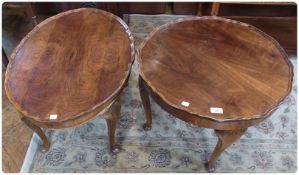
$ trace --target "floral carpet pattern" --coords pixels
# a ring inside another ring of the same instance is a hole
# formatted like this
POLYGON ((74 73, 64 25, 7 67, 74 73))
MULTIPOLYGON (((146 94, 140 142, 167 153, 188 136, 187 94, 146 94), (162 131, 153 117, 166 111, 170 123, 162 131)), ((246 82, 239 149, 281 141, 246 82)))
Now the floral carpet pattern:
MULTIPOLYGON (((98 117, 92 121, 79 127, 55 131, 46 130, 51 144, 50 150, 44 154, 39 150, 35 153, 34 160, 31 165, 30 172, 78 172, 83 173, 98 172, 206 172, 204 164, 209 158, 217 142, 217 138, 212 129, 201 128, 182 121, 172 116, 159 107, 152 99, 153 127, 151 131, 143 131, 142 126, 145 121, 144 113, 139 95, 137 80, 138 76, 138 67, 137 60, 135 60, 129 81, 129 84, 124 90, 121 101, 122 105, 121 114, 116 132, 117 142, 121 145, 123 150, 119 154, 114 155, 109 152, 109 148, 107 134, 107 127, 104 119, 98 117)), ((266 120, 256 126, 250 127, 240 140, 225 150, 216 163, 216 172, 295 172, 297 169, 297 143, 296 139, 297 127, 296 95, 297 83, 297 59, 294 57, 290 59, 294 66, 294 81, 292 93, 279 108, 266 120)), ((136 47, 143 40, 154 27, 179 18, 189 16, 149 15, 129 15, 129 26, 134 36, 136 47)))

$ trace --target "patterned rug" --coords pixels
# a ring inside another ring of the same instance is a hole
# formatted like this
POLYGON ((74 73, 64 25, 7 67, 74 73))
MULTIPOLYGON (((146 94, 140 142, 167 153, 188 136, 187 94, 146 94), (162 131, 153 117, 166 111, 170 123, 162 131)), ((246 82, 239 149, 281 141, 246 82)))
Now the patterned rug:
MULTIPOLYGON (((92 121, 79 127, 56 131, 47 131, 51 146, 50 150, 45 154, 41 153, 39 149, 36 151, 28 150, 28 152, 33 158, 32 163, 30 159, 25 160, 24 164, 30 166, 29 172, 79 172, 83 173, 96 172, 206 172, 204 164, 209 158, 217 142, 217 138, 212 129, 200 128, 196 126, 186 123, 172 116, 163 110, 152 100, 153 122, 153 127, 151 131, 146 132, 142 129, 142 125, 145 121, 144 113, 139 95, 137 80, 138 76, 138 67, 136 59, 130 77, 128 87, 125 88, 121 100, 122 104, 121 115, 116 133, 117 140, 124 150, 116 155, 110 154, 108 145, 107 128, 105 121, 99 117, 92 121)), ((291 58, 295 69, 295 73, 293 89, 291 94, 275 113, 265 121, 256 126, 250 127, 241 139, 228 148, 220 157, 216 164, 216 172, 295 172, 297 168, 297 143, 296 139, 297 127, 296 95, 297 75, 297 61, 295 57, 291 58)), ((134 36, 136 47, 141 42, 154 27, 158 26, 185 16, 151 15, 129 15, 129 26, 134 36)), ((34 136, 31 145, 36 143, 36 136, 34 136)))

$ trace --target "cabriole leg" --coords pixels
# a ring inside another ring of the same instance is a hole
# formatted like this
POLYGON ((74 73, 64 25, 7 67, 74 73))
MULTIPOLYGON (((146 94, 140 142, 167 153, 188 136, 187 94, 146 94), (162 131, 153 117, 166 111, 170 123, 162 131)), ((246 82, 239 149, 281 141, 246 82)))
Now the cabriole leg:
POLYGON ((151 129, 152 125, 152 116, 150 103, 149 96, 148 92, 146 91, 144 83, 141 77, 139 77, 139 89, 142 102, 146 117, 146 123, 143 125, 143 129, 147 131, 151 129))
POLYGON ((218 137, 218 141, 216 146, 212 154, 210 159, 206 165, 207 170, 210 172, 215 172, 215 163, 218 158, 223 151, 229 146, 236 141, 240 139, 241 136, 245 133, 246 129, 243 129, 239 130, 230 130, 226 131, 222 130, 215 130, 215 132, 218 137))
POLYGON ((112 153, 118 153, 120 151, 120 147, 115 141, 115 132, 117 124, 117 123, 120 113, 121 108, 120 101, 119 99, 114 102, 114 103, 110 108, 108 112, 108 118, 106 120, 107 125, 108 129, 108 134, 109 138, 110 148, 112 153))

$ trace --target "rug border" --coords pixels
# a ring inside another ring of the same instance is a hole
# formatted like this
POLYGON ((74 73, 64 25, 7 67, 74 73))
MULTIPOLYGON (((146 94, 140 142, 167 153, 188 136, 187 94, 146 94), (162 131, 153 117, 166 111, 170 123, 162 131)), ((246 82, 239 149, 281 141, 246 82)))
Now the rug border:
POLYGON ((37 151, 39 147, 39 139, 36 133, 33 133, 30 143, 28 148, 24 159, 23 162, 20 172, 21 173, 29 173, 33 160, 37 151))

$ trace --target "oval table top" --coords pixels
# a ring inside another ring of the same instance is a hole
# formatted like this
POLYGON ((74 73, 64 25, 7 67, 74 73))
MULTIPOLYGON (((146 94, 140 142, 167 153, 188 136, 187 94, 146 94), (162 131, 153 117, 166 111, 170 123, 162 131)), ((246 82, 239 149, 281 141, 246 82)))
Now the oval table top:
POLYGON ((110 13, 98 9, 88 8, 82 8, 61 13, 47 19, 35 27, 20 43, 11 55, 9 64, 6 72, 5 87, 8 97, 15 107, 26 116, 40 122, 48 122, 54 118, 50 119, 50 115, 57 115, 55 122, 65 121, 89 112, 93 110, 115 96, 125 84, 130 72, 130 69, 134 58, 133 55, 134 50, 130 33, 127 26, 121 19, 110 13))
POLYGON ((153 31, 145 41, 140 46, 139 62, 140 74, 150 88, 166 102, 167 104, 192 114, 218 121, 247 120, 261 118, 265 116, 275 109, 290 92, 292 84, 293 68, 285 52, 275 40, 266 34, 254 27, 246 24, 224 18, 214 17, 198 17, 196 18, 182 20, 164 25, 153 31))

